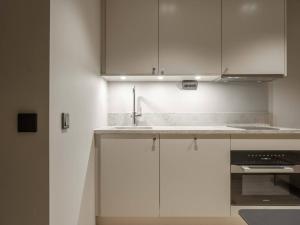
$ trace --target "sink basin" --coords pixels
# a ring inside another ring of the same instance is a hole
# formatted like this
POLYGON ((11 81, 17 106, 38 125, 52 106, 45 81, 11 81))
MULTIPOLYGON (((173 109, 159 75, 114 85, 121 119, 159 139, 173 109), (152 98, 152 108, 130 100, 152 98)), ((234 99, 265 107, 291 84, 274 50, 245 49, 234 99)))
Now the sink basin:
POLYGON ((147 130, 154 129, 150 126, 117 126, 113 128, 115 128, 115 129, 130 130, 147 130))
POLYGON ((242 126, 237 125, 233 125, 231 126, 227 126, 227 127, 240 129, 249 130, 280 130, 279 128, 264 126, 254 126, 248 125, 250 126, 244 125, 240 125, 242 126))

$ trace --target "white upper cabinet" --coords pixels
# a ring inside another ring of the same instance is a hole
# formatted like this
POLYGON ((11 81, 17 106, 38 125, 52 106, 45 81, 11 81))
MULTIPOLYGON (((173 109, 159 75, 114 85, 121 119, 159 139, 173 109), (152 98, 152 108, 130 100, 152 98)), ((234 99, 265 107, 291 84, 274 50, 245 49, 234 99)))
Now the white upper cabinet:
POLYGON ((161 74, 180 75, 198 75, 221 74, 221 0, 159 0, 159 60, 160 72, 161 74))
POLYGON ((222 74, 286 74, 286 47, 285 24, 285 0, 223 0, 222 7, 222 74))
POLYGON ((286 74, 286 0, 148 0, 104 0, 103 40, 102 49, 102 74, 107 75, 156 75, 160 74, 171 75, 218 75, 222 74, 243 75, 263 75, 286 74))
POLYGON ((133 75, 150 75, 157 72, 158 68, 158 0, 106 0, 106 18, 106 35, 105 42, 106 49, 104 49, 105 61, 105 67, 103 73, 110 75, 120 75, 124 74, 133 75))

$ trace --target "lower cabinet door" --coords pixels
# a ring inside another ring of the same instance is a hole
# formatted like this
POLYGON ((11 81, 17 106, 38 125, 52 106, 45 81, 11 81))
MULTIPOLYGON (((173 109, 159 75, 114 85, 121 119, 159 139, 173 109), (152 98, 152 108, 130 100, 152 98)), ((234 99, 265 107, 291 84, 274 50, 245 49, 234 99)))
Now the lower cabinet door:
POLYGON ((217 217, 230 216, 230 139, 226 136, 219 136, 214 135, 213 137, 205 136, 200 137, 186 136, 169 136, 161 137, 160 144, 160 216, 165 217, 217 217))
POLYGON ((130 136, 126 135, 117 136, 115 135, 110 137, 105 137, 101 139, 100 160, 100 213, 101 217, 155 217, 159 215, 159 139, 155 136, 148 136, 140 135, 130 136))

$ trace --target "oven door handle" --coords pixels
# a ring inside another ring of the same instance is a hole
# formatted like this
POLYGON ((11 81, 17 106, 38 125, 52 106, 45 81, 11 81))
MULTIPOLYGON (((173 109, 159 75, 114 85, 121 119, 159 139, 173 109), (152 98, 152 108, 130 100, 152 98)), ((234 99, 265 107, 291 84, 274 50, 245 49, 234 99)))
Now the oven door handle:
POLYGON ((295 171, 293 167, 287 166, 241 166, 241 170, 245 173, 295 173, 295 171))

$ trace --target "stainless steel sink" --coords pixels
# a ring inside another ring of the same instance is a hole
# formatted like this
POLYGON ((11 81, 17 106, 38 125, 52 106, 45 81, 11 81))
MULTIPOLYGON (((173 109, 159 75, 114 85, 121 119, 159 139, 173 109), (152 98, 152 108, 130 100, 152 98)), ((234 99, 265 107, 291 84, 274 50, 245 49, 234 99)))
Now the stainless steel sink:
POLYGON ((230 125, 226 127, 241 129, 248 130, 280 130, 279 128, 264 126, 259 126, 243 125, 230 125))
POLYGON ((114 129, 127 130, 149 130, 154 128, 150 126, 117 126, 115 127, 114 128, 114 129))

